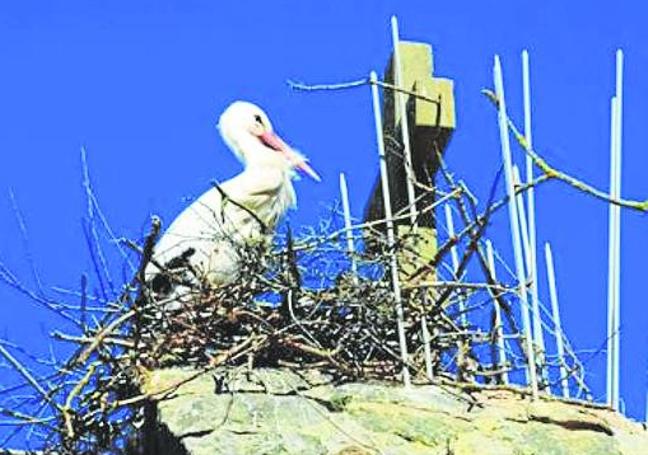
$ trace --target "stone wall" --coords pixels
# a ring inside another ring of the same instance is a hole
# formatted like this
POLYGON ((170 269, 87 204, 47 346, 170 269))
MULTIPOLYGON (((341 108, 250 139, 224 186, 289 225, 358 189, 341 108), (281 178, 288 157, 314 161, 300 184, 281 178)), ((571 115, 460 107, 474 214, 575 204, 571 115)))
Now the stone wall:
POLYGON ((487 390, 449 385, 418 385, 407 389, 392 383, 349 383, 336 385, 315 372, 296 373, 280 370, 260 369, 250 372, 243 369, 207 373, 176 387, 197 372, 186 369, 169 369, 151 372, 144 389, 150 393, 164 392, 166 398, 149 407, 144 437, 150 454, 363 454, 524 455, 539 454, 562 455, 630 455, 648 454, 648 433, 642 425, 630 421, 611 411, 593 405, 567 403, 548 396, 532 403, 523 391, 502 389, 487 390))

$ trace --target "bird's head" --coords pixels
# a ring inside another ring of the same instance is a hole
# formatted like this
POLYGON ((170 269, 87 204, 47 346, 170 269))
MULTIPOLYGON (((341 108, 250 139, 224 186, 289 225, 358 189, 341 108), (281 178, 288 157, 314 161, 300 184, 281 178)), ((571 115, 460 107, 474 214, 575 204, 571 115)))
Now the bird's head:
POLYGON ((306 158, 286 144, 273 130, 272 124, 264 111, 253 103, 242 101, 235 101, 221 114, 218 125, 222 137, 238 158, 247 166, 258 164, 262 165, 280 162, 289 167, 299 169, 314 179, 320 182, 320 177, 307 163, 306 158))

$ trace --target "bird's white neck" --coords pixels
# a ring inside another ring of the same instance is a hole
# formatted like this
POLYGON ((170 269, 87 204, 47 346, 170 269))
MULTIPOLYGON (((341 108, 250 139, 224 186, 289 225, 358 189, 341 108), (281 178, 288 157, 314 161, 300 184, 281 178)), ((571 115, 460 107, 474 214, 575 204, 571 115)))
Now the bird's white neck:
MULTIPOLYGON (((250 134, 224 137, 228 145, 244 165, 245 170, 234 180, 248 182, 240 187, 249 189, 253 188, 257 194, 267 198, 265 204, 260 204, 256 210, 257 214, 268 226, 273 227, 285 213, 288 209, 296 206, 296 196, 292 183, 292 179, 295 174, 293 166, 281 153, 266 146, 256 137, 250 134)), ((246 196, 233 194, 232 197, 241 197, 244 201, 246 196)))
POLYGON ((252 135, 245 135, 234 140, 228 141, 229 146, 244 165, 246 169, 252 168, 263 169, 276 169, 291 175, 293 167, 291 163, 285 159, 280 152, 269 148, 256 137, 252 135), (244 153, 240 152, 245 149, 244 153))
MULTIPOLYGON (((296 206, 296 197, 294 188, 292 184, 292 178, 295 174, 291 163, 279 152, 269 148, 263 144, 255 137, 250 136, 228 144, 241 160, 245 168, 243 172, 237 176, 236 180, 246 182, 240 188, 253 189, 260 196, 267 197, 266 203, 259 206, 257 214, 268 224, 272 226, 283 216, 288 209, 296 206), (245 153, 241 154, 238 147, 244 148, 245 153)), ((245 200, 246 195, 233 195, 233 197, 240 197, 245 200)))

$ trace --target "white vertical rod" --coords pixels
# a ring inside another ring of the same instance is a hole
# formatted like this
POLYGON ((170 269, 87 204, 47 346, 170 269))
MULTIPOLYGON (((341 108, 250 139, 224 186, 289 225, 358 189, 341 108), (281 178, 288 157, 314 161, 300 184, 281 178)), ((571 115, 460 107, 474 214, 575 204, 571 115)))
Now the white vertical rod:
POLYGON ((347 250, 351 260, 351 269, 354 282, 357 282, 358 277, 357 274, 357 264, 355 256, 355 252, 354 236, 352 226, 350 208, 348 192, 348 188, 345 175, 344 173, 340 173, 339 179, 340 185, 340 189, 343 212, 346 234, 347 250))
POLYGON ((383 128, 379 95, 376 82, 377 78, 376 74, 373 70, 370 75, 376 137, 379 155, 381 180, 381 184, 387 233, 387 238, 391 253, 390 263, 392 283, 396 304, 397 327, 403 368, 402 373, 404 386, 409 387, 411 383, 409 369, 408 370, 409 359, 403 319, 402 297, 398 273, 398 265, 396 255, 394 248, 395 242, 393 220, 385 151, 383 136, 383 128))
MULTIPOLYGON (((621 270, 620 257, 621 253, 620 249, 621 235, 621 209, 618 205, 614 205, 616 230, 615 241, 615 274, 616 274, 614 295, 615 307, 615 315, 614 320, 615 324, 613 341, 615 354, 613 367, 615 372, 614 397, 615 402, 614 409, 619 409, 620 399, 620 306, 620 284, 621 270)), ((616 53, 616 131, 615 140, 616 174, 615 179, 616 199, 621 199, 622 144, 622 133, 623 125, 622 121, 623 99, 623 52, 619 49, 616 53)))
MULTIPOLYGON (((496 340, 498 351, 498 362, 501 368, 506 368, 507 362, 503 329, 503 324, 501 314, 501 309, 496 298, 497 291, 492 288, 491 295, 493 296, 495 312, 496 340)), ((493 249, 492 244, 490 240, 486 240, 487 257, 490 274, 496 282, 496 272, 493 249)), ((509 384, 508 372, 506 371, 500 375, 504 384, 509 384)))
MULTIPOLYGON (((405 93, 396 90, 394 94, 400 114, 401 135, 403 140, 405 168, 407 181, 406 183, 411 225, 415 233, 418 227, 416 201, 414 186, 415 177, 412 165, 412 157, 409 133, 408 117, 406 106, 406 97, 405 93)), ((402 88, 403 82, 403 78, 401 65, 399 43, 400 45, 398 22, 396 16, 392 16, 391 21, 393 49, 393 69, 395 86, 402 88)))
POLYGON ((555 277, 555 271, 552 251, 548 241, 545 245, 545 254, 547 273, 552 311, 558 358, 559 368, 559 372, 561 380, 561 392, 563 397, 569 398, 569 394, 568 379, 564 353, 563 332, 561 322, 555 277))
MULTIPOLYGON (((526 181, 529 186, 526 191, 527 197, 528 240, 530 256, 528 260, 528 268, 527 272, 531 281, 530 290, 534 315, 534 321, 538 321, 537 325, 534 325, 534 331, 540 335, 536 335, 536 343, 539 343, 543 357, 545 352, 545 347, 540 316, 539 293, 538 288, 539 282, 537 268, 537 246, 536 227, 535 204, 535 190, 532 185, 534 177, 533 170, 533 160, 529 154, 526 154, 526 181)), ((524 123, 524 133, 527 146, 533 150, 533 142, 531 121, 532 117, 531 108, 531 99, 530 76, 529 54, 527 50, 522 51, 524 123)))
POLYGON ((528 365, 527 369, 529 382, 532 392, 532 399, 538 399, 538 388, 535 365, 535 356, 533 345, 529 307, 527 297, 525 278, 516 201, 512 173, 512 164, 508 126, 508 119, 504 94, 504 87, 500 59, 496 54, 494 61, 494 68, 493 72, 496 95, 499 103, 498 118, 502 156, 504 164, 508 199, 509 217, 515 261, 516 275, 519 287, 519 294, 521 305, 521 310, 528 365))
MULTIPOLYGON (((406 175, 406 185, 408 200, 411 227, 415 234, 418 229, 418 215, 414 185, 415 179, 412 157, 409 128, 409 120, 407 110, 405 93, 398 91, 393 93, 396 98, 398 109, 401 115, 400 122, 404 151, 404 164, 406 175)), ((394 82, 396 87, 403 88, 403 77, 400 56, 400 43, 398 23, 396 16, 392 16, 391 20, 393 51, 393 64, 394 82)), ((427 319, 424 314, 421 318, 421 323, 422 337, 424 341, 424 350, 426 365, 427 378, 432 379, 432 368, 430 346, 430 339, 427 324, 427 319)))
MULTIPOLYGON (((608 291, 607 308, 608 312, 607 325, 607 344, 606 348, 607 352, 606 377, 606 398, 608 406, 613 407, 614 385, 614 348, 613 339, 615 335, 615 303, 614 299, 615 293, 615 282, 616 278, 615 269, 615 244, 616 220, 614 214, 614 205, 610 203, 609 208, 608 258, 608 291)), ((611 115, 610 119, 611 123, 610 134, 610 197, 614 199, 616 182, 616 166, 615 151, 616 143, 615 139, 616 133, 616 123, 617 119, 616 112, 616 97, 612 97, 610 111, 611 115)))
MULTIPOLYGON (((452 238, 455 236, 454 225, 452 214, 450 206, 446 203, 444 207, 448 235, 452 238)), ((456 245, 453 245, 450 251, 454 278, 458 281, 462 279, 457 275, 459 267, 459 260, 456 245)), ((460 315, 460 322, 463 327, 467 327, 467 317, 465 312, 465 308, 463 296, 459 296, 458 304, 460 315)))
MULTIPOLYGON (((524 253, 527 277, 531 278, 532 260, 533 262, 528 227, 523 198, 522 193, 516 196, 522 242, 524 253)), ((531 308, 533 316, 532 320, 533 328, 533 336, 536 352, 541 357, 537 359, 538 365, 542 375, 544 368, 543 364, 545 352, 544 336, 542 330, 541 314, 538 300, 532 300, 531 308)), ((520 185, 520 174, 517 166, 513 166, 513 174, 514 186, 520 185)))
MULTIPOLYGON (((608 324, 607 389, 607 402, 614 410, 619 410, 620 342, 620 239, 621 235, 620 216, 620 209, 618 205, 610 204, 609 212, 608 279, 608 324)), ((621 195, 621 172, 623 91, 623 53, 620 49, 616 52, 616 80, 615 95, 611 101, 610 188, 610 196, 614 199, 619 199, 621 195)))

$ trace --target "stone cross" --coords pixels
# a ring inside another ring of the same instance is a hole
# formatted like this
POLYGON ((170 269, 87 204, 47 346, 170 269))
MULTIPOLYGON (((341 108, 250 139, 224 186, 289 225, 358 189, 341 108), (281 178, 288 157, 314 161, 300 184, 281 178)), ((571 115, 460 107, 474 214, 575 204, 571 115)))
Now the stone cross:
MULTIPOLYGON (((428 98, 426 100, 405 93, 409 127, 410 145, 414 175, 416 181, 427 187, 433 187, 439 164, 438 156, 443 154, 455 128, 454 84, 450 79, 434 77, 433 56, 431 46, 424 43, 401 41, 399 46, 403 82, 401 88, 428 98)), ((392 207, 392 213, 408 214, 408 198, 400 123, 402 114, 396 101, 397 92, 388 88, 383 90, 383 121, 389 183, 392 207)), ((417 238, 415 248, 420 259, 428 260, 433 258, 437 250, 436 222, 433 210, 419 217, 417 238)), ((365 209, 365 221, 384 220, 384 211, 382 190, 379 175, 365 209)), ((403 235, 411 228, 409 216, 395 222, 397 233, 403 235)), ((385 71, 384 82, 394 85, 393 55, 385 71)), ((417 201, 417 209, 421 210, 434 202, 434 194, 428 194, 417 201)), ((406 273, 412 266, 406 257, 400 257, 400 268, 402 273, 406 273)), ((417 197, 426 192, 421 187, 414 187, 417 197)))

